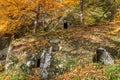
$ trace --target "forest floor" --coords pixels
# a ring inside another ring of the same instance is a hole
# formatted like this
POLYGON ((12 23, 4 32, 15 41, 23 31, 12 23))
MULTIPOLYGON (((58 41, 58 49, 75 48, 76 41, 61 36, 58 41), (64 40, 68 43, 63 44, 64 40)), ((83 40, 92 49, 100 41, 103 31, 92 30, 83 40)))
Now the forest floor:
MULTIPOLYGON (((119 25, 99 25, 101 26, 83 27, 79 27, 79 26, 71 28, 54 31, 44 33, 44 32, 37 35, 36 37, 41 36, 49 40, 52 39, 57 39, 57 38, 63 41, 62 45, 64 49, 66 47, 67 47, 68 52, 66 52, 70 55, 74 55, 81 54, 77 56, 79 56, 79 60, 77 61, 72 63, 79 64, 79 61, 80 61, 81 64, 74 69, 64 73, 53 79, 51 80, 120 80, 120 59, 119 61, 120 53, 120 30, 119 25), (102 45, 107 51, 111 53, 115 59, 115 63, 114 65, 110 65, 108 66, 97 63, 93 63, 92 60, 94 53, 95 55, 95 50, 96 50, 98 46, 102 45), (73 47, 72 49, 69 47, 73 47), (67 44, 69 46, 66 46, 67 44)), ((64 54, 63 52, 62 54, 64 54)))
MULTIPOLYGON (((115 25, 111 25, 113 26, 105 26, 87 27, 79 27, 71 28, 66 30, 62 30, 55 33, 54 38, 57 33, 57 39, 58 37, 62 39, 62 40, 66 40, 67 44, 72 44, 70 45, 74 46, 74 50, 72 50, 71 49, 70 54, 76 55, 74 54, 84 54, 80 56, 80 61, 84 61, 83 62, 84 65, 76 67, 74 70, 70 71, 67 72, 61 75, 54 79, 52 80, 120 80, 120 64, 120 60, 118 59, 120 54, 120 30, 119 26, 115 25), (93 63, 91 58, 89 58, 94 56, 96 48, 100 45, 102 46, 115 57, 115 64, 113 65, 108 66, 97 63, 93 63), (82 50, 83 52, 84 53, 79 53, 78 50, 82 50)), ((78 63, 77 61, 76 63, 78 63)))

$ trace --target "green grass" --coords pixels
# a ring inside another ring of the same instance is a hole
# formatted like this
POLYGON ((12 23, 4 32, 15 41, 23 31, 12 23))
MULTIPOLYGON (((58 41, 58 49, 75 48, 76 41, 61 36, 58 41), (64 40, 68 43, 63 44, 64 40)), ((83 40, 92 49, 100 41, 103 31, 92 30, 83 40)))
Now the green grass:
POLYGON ((120 72, 120 64, 118 64, 116 65, 108 66, 105 72, 105 76, 106 76, 108 80, 120 80, 120 74, 119 76, 120 72))

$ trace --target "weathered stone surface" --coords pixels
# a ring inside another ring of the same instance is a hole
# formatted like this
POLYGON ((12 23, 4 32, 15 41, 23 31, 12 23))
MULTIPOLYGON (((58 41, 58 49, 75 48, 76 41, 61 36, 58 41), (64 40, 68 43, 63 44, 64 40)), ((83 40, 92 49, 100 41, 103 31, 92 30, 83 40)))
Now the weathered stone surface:
POLYGON ((52 50, 53 52, 58 51, 60 50, 61 46, 60 45, 60 41, 61 43, 60 39, 52 39, 54 40, 50 40, 51 46, 52 46, 52 50))
POLYGON ((43 49, 44 48, 43 45, 45 46, 46 44, 46 47, 48 43, 40 39, 36 39, 33 37, 28 38, 30 37, 28 37, 24 37, 26 38, 23 38, 12 41, 8 50, 8 54, 7 55, 5 69, 8 71, 14 69, 20 69, 25 72, 28 73, 33 73, 32 68, 36 67, 37 63, 37 59, 40 58, 40 54, 41 52, 39 48, 43 49), (43 44, 41 47, 41 43, 43 43, 43 44), (36 50, 39 49, 39 51, 36 50))
POLYGON ((96 54, 93 59, 94 62, 100 62, 106 65, 114 64, 114 61, 112 57, 106 50, 107 49, 105 49, 101 47, 100 47, 96 50, 96 54))
POLYGON ((11 39, 12 38, 7 37, 3 37, 1 38, 0 39, 0 50, 1 50, 8 47, 10 43, 11 39))
POLYGON ((30 37, 31 38, 27 37, 28 38, 22 38, 12 41, 12 42, 9 48, 6 61, 6 65, 5 67, 6 71, 13 70, 17 71, 20 70, 20 71, 32 74, 34 74, 33 68, 35 67, 36 69, 36 64, 38 69, 39 66, 40 70, 41 71, 36 71, 39 73, 36 75, 41 75, 43 78, 46 77, 52 78, 64 73, 65 71, 69 71, 72 70, 79 65, 83 65, 84 63, 82 62, 88 62, 93 60, 86 61, 88 60, 82 59, 86 57, 86 54, 84 53, 88 53, 90 52, 85 52, 78 48, 78 50, 75 50, 73 45, 69 44, 65 44, 68 42, 64 41, 63 40, 61 44, 61 40, 57 39, 57 40, 55 39, 50 41, 51 44, 47 45, 48 44, 45 40, 41 41, 42 40, 37 38, 37 39, 30 37), (50 47, 54 48, 53 47, 52 43, 55 43, 56 47, 57 45, 59 49, 62 44, 62 49, 59 51, 55 51, 55 52, 51 54, 47 54, 51 51, 49 51, 50 47), (44 51, 44 49, 46 53, 43 55, 42 56, 42 51, 44 51), (40 64, 37 64, 38 62, 40 64))
POLYGON ((7 55, 8 49, 9 48, 6 48, 0 51, 0 60, 5 60, 7 55))
POLYGON ((42 68, 41 72, 40 70, 40 75, 42 79, 47 80, 48 80, 49 77, 51 73, 50 74, 50 69, 52 56, 52 47, 51 47, 46 51, 44 50, 41 55, 40 66, 40 68, 42 68))
POLYGON ((5 62, 7 54, 8 48, 6 48, 0 51, 0 71, 4 70, 5 62))

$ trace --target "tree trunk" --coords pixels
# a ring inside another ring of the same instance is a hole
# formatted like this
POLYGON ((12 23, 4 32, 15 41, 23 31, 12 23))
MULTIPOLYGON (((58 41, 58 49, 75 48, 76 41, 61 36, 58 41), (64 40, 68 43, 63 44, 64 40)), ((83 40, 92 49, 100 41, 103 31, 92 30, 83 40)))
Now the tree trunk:
POLYGON ((33 34, 34 36, 36 34, 38 26, 39 22, 38 24, 39 17, 40 5, 38 4, 37 10, 35 14, 36 14, 35 17, 34 25, 33 34))
POLYGON ((33 35, 35 35, 37 31, 38 23, 38 15, 36 13, 36 17, 34 23, 33 35))
POLYGON ((84 24, 84 19, 83 6, 83 0, 80 0, 80 25, 83 26, 84 24))

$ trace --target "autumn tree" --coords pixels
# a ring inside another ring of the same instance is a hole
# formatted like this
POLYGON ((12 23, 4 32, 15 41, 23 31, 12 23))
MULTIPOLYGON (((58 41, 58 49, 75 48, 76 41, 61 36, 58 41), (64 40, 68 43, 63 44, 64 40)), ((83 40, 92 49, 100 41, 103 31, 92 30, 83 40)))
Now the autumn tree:
POLYGON ((71 8, 75 6, 75 5, 79 3, 79 0, 59 0, 61 1, 53 0, 1 0, 0 2, 0 6, 1 10, 0 13, 1 17, 0 18, 2 21, 0 24, 3 26, 5 26, 5 28, 4 28, 7 33, 14 33, 25 30, 26 33, 26 30, 30 30, 31 31, 30 29, 31 25, 33 29, 32 33, 35 34, 36 34, 36 33, 38 29, 38 28, 46 30, 47 29, 49 29, 49 27, 51 24, 55 24, 52 26, 59 24, 60 21, 62 21, 71 8))
POLYGON ((48 15, 51 13, 49 12, 54 12, 58 6, 59 6, 57 1, 53 0, 1 0, 0 3, 1 13, 0 11, 1 16, 2 17, 0 17, 2 21, 1 24, 2 25, 6 26, 6 32, 10 33, 14 33, 21 28, 21 27, 25 29, 25 28, 29 28, 30 25, 31 27, 31 23, 32 25, 34 21, 34 26, 33 33, 36 33, 37 29, 39 25, 38 25, 40 20, 42 21, 42 24, 40 24, 41 26, 44 22, 44 16, 48 15))
POLYGON ((23 30, 28 28, 29 25, 31 25, 34 15, 32 11, 31 13, 32 6, 31 8, 31 3, 27 0, 21 0, 23 1, 19 0, 0 0, 0 9, 1 7, 0 15, 1 15, 0 19, 2 20, 1 27, 3 26, 6 28, 2 28, 2 30, 5 29, 7 29, 4 31, 10 34, 16 33, 21 27, 23 30))

